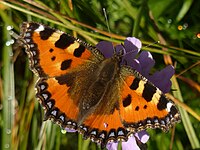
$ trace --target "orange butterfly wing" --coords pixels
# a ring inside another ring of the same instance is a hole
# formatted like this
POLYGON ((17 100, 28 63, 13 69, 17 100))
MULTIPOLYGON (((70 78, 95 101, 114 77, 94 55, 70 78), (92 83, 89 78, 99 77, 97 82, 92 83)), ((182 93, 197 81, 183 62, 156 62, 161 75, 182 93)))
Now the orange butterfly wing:
POLYGON ((71 71, 71 69, 81 65, 82 64, 89 61, 93 59, 92 55, 92 51, 87 49, 86 46, 89 47, 88 44, 85 43, 61 31, 36 23, 25 23, 27 22, 23 23, 22 28, 21 35, 24 40, 26 44, 27 49, 26 51, 28 54, 30 62, 30 66, 31 70, 32 70, 41 77, 46 77, 44 76, 52 77, 56 76, 63 75, 71 71))
POLYGON ((123 85, 120 91, 121 95, 120 108, 120 114, 124 127, 129 131, 133 132, 137 132, 147 128, 160 128, 165 131, 168 131, 170 127, 174 125, 176 122, 180 121, 180 115, 178 111, 173 102, 166 98, 164 94, 156 87, 145 78, 135 71, 134 72, 131 68, 125 67, 123 67, 122 70, 123 85))
POLYGON ((29 57, 30 64, 30 68, 34 73, 40 77, 36 85, 36 89, 37 91, 36 95, 39 99, 42 105, 46 111, 45 115, 45 119, 52 119, 60 124, 64 129, 65 127, 72 128, 77 128, 76 120, 78 116, 79 110, 78 106, 81 95, 81 93, 76 91, 80 91, 84 90, 83 86, 79 86, 80 83, 85 83, 84 79, 82 75, 87 75, 87 68, 96 67, 95 63, 104 58, 103 55, 90 45, 63 32, 38 23, 30 23, 24 22, 22 25, 21 37, 26 47, 26 51, 29 57), (73 93, 69 94, 69 92, 72 88, 77 89, 73 93), (98 53, 98 58, 93 56, 98 53), (75 83, 72 87, 71 86, 73 81, 75 83))

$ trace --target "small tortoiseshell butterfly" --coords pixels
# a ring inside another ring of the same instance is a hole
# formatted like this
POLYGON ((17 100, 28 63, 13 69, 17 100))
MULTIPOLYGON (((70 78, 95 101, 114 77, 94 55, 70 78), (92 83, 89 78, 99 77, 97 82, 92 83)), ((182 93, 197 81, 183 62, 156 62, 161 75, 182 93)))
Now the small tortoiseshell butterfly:
POLYGON ((84 135, 85 138, 89 138, 103 146, 109 141, 127 140, 129 135, 147 128, 160 128, 166 132, 170 127, 180 120, 180 115, 173 102, 166 98, 162 92, 144 77, 130 67, 121 63, 123 55, 121 52, 117 53, 115 52, 111 58, 107 58, 96 48, 63 32, 38 23, 28 23, 26 22, 22 24, 21 33, 21 37, 25 45, 29 59, 31 70, 40 77, 36 84, 36 96, 40 101, 45 110, 45 119, 51 119, 57 123, 63 128, 68 128, 77 130, 84 135))

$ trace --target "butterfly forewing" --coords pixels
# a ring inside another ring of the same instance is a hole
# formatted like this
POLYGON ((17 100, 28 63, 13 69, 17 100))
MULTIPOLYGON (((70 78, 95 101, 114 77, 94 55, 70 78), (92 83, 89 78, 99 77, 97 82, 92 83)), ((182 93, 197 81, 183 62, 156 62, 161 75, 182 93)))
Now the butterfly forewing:
MULTIPOLYGON (((30 62, 30 68, 37 74, 41 77, 44 76, 52 77, 55 76, 63 75, 69 72, 75 68, 82 65, 84 63, 91 61, 98 62, 97 57, 93 57, 92 53, 96 50, 91 47, 80 40, 76 39, 68 34, 58 30, 51 28, 47 26, 36 23, 28 23, 26 22, 22 24, 22 31, 21 35, 25 42, 26 47, 30 62)), ((100 59, 103 58, 99 52, 100 59)))

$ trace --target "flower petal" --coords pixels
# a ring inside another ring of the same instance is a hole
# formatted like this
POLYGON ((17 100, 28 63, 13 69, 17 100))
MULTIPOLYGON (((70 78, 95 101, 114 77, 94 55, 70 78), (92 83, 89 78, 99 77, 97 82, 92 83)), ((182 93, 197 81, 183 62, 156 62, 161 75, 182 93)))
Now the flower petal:
MULTIPOLYGON (((124 142, 122 142, 122 150, 140 150, 139 146, 137 144, 136 140, 134 136, 130 136, 132 137, 129 137, 128 141, 124 142)), ((148 141, 149 137, 148 133, 144 130, 142 131, 141 131, 135 134, 135 135, 138 139, 139 140, 143 143, 146 143, 148 141)), ((118 144, 119 143, 113 142, 109 143, 106 146, 107 149, 110 150, 117 150, 118 144)))
POLYGON ((135 135, 142 143, 146 143, 149 139, 150 136, 149 135, 145 130, 142 130, 142 131, 135 133, 135 135))
POLYGON ((132 64, 127 64, 130 66, 134 69, 141 73, 142 71, 142 69, 140 63, 137 59, 133 59, 131 63, 132 64))
POLYGON ((150 70, 155 64, 155 62, 150 52, 146 51, 142 51, 139 56, 138 59, 140 63, 142 70, 141 74, 147 78, 148 78, 150 70))
POLYGON ((129 138, 127 142, 122 142, 122 150, 140 150, 140 149, 137 144, 134 136, 133 136, 129 137, 129 138))
POLYGON ((114 52, 114 48, 111 42, 105 41, 100 41, 96 46, 98 50, 100 50, 105 57, 108 58, 112 57, 114 52))
POLYGON ((141 45, 141 41, 134 37, 128 37, 124 42, 124 46, 126 53, 123 58, 127 63, 129 65, 133 64, 132 63, 132 61, 136 56, 140 50, 142 43, 141 45))
POLYGON ((137 51, 137 54, 139 52, 142 46, 142 44, 140 40, 134 37, 127 37, 125 41, 124 42, 124 46, 127 52, 133 51, 137 51))
POLYGON ((107 143, 106 148, 109 150, 117 150, 118 144, 119 143, 113 142, 109 142, 111 143, 107 143))
POLYGON ((174 75, 175 71, 173 66, 170 65, 166 67, 160 71, 158 71, 152 75, 150 77, 149 75, 149 80, 156 86, 164 93, 166 93, 170 91, 171 85, 172 84, 170 80, 170 78, 174 75))

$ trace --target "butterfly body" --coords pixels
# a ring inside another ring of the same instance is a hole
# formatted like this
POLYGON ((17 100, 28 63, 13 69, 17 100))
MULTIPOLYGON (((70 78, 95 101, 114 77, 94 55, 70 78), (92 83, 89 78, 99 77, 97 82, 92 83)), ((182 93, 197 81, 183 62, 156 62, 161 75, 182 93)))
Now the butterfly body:
MULTIPOLYGON (((97 108, 104 105, 104 106, 109 105, 109 102, 113 103, 117 103, 117 99, 113 100, 109 94, 110 93, 114 92, 114 90, 117 91, 116 89, 112 89, 112 85, 116 84, 116 79, 119 74, 119 61, 115 60, 114 62, 113 59, 115 58, 108 58, 110 59, 105 59, 101 62, 98 64, 97 68, 87 71, 91 73, 90 74, 87 79, 84 80, 86 81, 85 85, 87 85, 80 98, 76 97, 78 98, 76 99, 80 99, 79 108, 80 111, 78 115, 78 119, 77 121, 79 125, 82 124, 86 117, 92 113, 94 113, 97 108)), ((113 109, 115 108, 110 108, 114 106, 115 105, 111 105, 109 109, 113 109)), ((107 113, 111 113, 109 112, 104 112, 107 113)))
POLYGON ((160 128, 166 132, 170 127, 180 120, 180 115, 172 101, 168 100, 162 92, 144 77, 130 67, 125 65, 121 65, 123 54, 114 52, 112 58, 107 58, 97 49, 80 40, 73 37, 61 31, 36 23, 23 23, 22 28, 21 35, 26 47, 26 51, 29 57, 30 65, 31 70, 40 77, 36 85, 37 97, 45 109, 45 119, 52 119, 63 127, 77 130, 84 135, 85 138, 89 138, 98 143, 104 146, 108 141, 127 140, 129 135, 147 128, 160 128))

